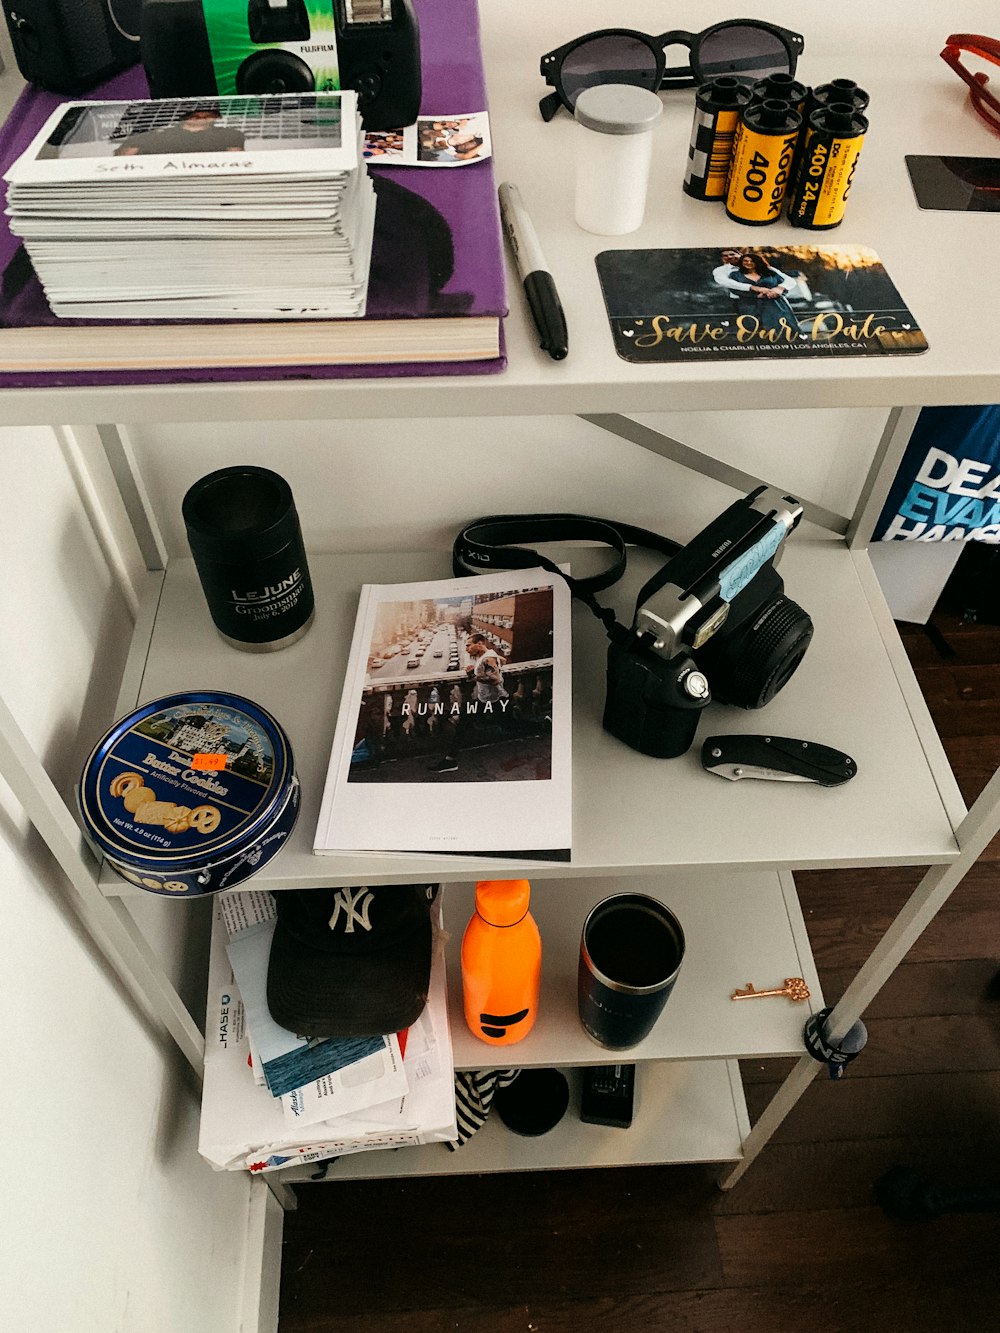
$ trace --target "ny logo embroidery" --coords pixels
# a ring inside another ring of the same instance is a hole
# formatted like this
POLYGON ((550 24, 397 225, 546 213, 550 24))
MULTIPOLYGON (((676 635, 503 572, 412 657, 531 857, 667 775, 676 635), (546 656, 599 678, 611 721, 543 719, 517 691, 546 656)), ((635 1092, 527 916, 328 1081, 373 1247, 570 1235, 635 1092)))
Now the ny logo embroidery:
POLYGON ((369 919, 370 906, 374 895, 364 886, 355 889, 347 888, 338 890, 335 896, 335 906, 328 923, 331 930, 335 929, 342 910, 346 913, 345 933, 353 933, 355 922, 368 932, 372 929, 369 919))

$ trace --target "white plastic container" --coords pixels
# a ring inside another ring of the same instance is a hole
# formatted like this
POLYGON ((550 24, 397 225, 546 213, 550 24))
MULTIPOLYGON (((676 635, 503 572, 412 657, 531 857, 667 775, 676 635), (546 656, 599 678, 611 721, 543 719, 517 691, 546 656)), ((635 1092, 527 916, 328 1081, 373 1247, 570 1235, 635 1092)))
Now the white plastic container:
POLYGON ((581 127, 578 136, 575 201, 575 220, 582 229, 601 235, 622 235, 636 230, 643 222, 652 153, 652 131, 664 111, 659 97, 648 90, 625 84, 607 84, 584 89, 576 98, 574 116, 581 127))

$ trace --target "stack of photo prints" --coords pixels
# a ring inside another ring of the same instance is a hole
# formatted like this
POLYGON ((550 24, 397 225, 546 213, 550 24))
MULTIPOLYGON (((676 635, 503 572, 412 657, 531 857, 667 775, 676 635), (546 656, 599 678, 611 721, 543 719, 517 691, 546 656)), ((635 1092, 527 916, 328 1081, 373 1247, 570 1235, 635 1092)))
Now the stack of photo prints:
POLYGON ((356 93, 346 92, 62 104, 7 174, 10 230, 22 239, 55 316, 91 319, 232 319, 347 318, 364 316, 375 214, 375 197, 365 163, 356 93))

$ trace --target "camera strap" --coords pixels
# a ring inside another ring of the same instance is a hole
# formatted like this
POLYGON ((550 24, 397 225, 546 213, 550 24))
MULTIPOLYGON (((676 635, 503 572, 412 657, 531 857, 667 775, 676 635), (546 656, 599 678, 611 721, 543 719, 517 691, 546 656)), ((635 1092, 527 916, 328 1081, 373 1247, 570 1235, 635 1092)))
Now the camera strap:
POLYGON ((484 516, 473 520, 460 530, 453 543, 452 562, 455 576, 486 574, 495 570, 541 567, 559 575, 568 585, 573 596, 582 602, 602 622, 609 637, 615 641, 635 640, 634 631, 622 625, 611 610, 600 605, 593 594, 614 585, 626 573, 628 545, 649 548, 669 558, 681 548, 677 542, 642 527, 577 514, 521 514, 484 516), (558 541, 578 541, 597 542, 610 548, 611 557, 607 566, 596 574, 581 578, 568 576, 555 562, 525 544, 558 541))

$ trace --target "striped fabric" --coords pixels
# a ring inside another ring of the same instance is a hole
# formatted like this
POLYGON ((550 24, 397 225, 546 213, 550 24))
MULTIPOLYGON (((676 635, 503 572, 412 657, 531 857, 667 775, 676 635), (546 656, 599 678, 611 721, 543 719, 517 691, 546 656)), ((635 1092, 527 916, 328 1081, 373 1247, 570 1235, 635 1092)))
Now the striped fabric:
POLYGON ((496 1092, 514 1082, 520 1072, 519 1069, 486 1070, 458 1072, 455 1077, 456 1117, 458 1132, 458 1140, 447 1144, 453 1152, 467 1142, 486 1121, 496 1092))

